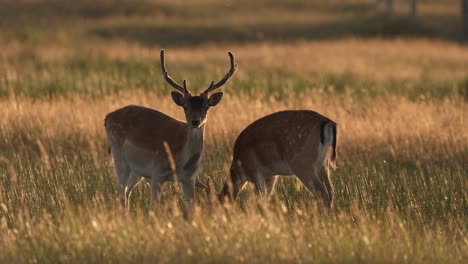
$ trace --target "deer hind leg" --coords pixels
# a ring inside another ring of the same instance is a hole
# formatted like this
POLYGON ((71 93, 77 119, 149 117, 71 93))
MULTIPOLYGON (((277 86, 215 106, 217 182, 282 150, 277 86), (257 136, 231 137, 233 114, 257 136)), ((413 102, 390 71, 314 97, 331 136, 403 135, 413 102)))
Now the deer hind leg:
POLYGON ((315 168, 316 167, 309 165, 312 163, 305 161, 301 162, 296 162, 291 168, 294 174, 298 177, 308 190, 316 194, 318 193, 322 197, 323 201, 328 208, 331 208, 331 200, 328 193, 327 189, 326 184, 322 182, 321 178, 320 171, 315 168))
POLYGON ((301 181, 306 187, 308 190, 314 193, 317 193, 321 195, 323 201, 327 208, 331 208, 332 201, 329 196, 326 186, 320 179, 318 175, 311 175, 307 176, 298 176, 301 181))
POLYGON ((127 183, 130 173, 130 169, 128 165, 127 165, 125 161, 113 153, 113 155, 115 170, 117 181, 117 193, 120 204, 122 209, 126 211, 126 204, 127 206, 125 191, 125 187, 127 183))
POLYGON ((334 195, 333 186, 330 179, 330 174, 329 170, 327 166, 322 166, 320 172, 320 177, 321 181, 325 186, 327 190, 328 196, 330 203, 330 208, 333 204, 334 195))
POLYGON ((125 188, 125 202, 126 208, 129 208, 129 199, 132 191, 134 187, 140 183, 143 178, 140 176, 133 173, 130 173, 130 175, 127 180, 125 188))

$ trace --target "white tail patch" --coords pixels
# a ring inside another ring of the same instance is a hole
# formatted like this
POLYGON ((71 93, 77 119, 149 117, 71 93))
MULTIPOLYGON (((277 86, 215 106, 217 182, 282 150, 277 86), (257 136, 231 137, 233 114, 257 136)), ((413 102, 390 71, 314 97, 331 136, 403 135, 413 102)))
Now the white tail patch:
POLYGON ((330 166, 334 169, 336 169, 336 164, 333 160, 332 157, 334 150, 335 135, 334 128, 335 130, 335 125, 331 123, 326 123, 323 127, 321 133, 323 133, 323 143, 321 142, 318 147, 318 159, 317 163, 319 164, 323 164, 325 166, 330 166))

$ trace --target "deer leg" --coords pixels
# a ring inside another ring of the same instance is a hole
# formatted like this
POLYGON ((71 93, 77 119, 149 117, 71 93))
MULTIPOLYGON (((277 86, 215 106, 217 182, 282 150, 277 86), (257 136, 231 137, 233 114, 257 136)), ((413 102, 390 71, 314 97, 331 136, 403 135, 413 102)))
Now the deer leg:
POLYGON ((188 206, 190 212, 192 212, 192 211, 194 207, 194 201, 196 181, 196 177, 194 177, 192 178, 182 182, 181 181, 185 200, 188 206))
POLYGON ((130 177, 127 180, 126 186, 125 189, 125 198, 126 206, 129 210, 129 198, 134 187, 140 183, 142 179, 142 177, 133 173, 130 173, 130 177))
POLYGON ((117 191, 118 199, 120 203, 121 207, 124 211, 127 209, 126 204, 127 206, 126 199, 125 190, 125 186, 127 182, 127 180, 130 174, 130 169, 123 159, 122 161, 119 157, 113 156, 114 162, 115 170, 117 181, 117 191))
POLYGON ((182 185, 184 196, 185 199, 188 204, 193 203, 194 199, 196 182, 195 178, 185 181, 182 182, 182 185))
POLYGON ((315 177, 314 179, 314 184, 315 190, 316 190, 321 194, 323 201, 325 204, 327 208, 331 209, 332 203, 332 201, 329 196, 326 188, 324 183, 323 182, 319 180, 315 180, 315 177))
POLYGON ((277 179, 278 176, 274 175, 275 176, 265 175, 260 172, 257 172, 256 175, 254 182, 256 189, 256 193, 261 196, 269 200, 274 192, 274 189, 277 179))
POLYGON ((328 208, 331 208, 331 201, 328 194, 327 189, 320 179, 314 175, 310 175, 306 176, 302 175, 300 176, 298 175, 299 178, 308 190, 314 193, 319 193, 322 197, 323 201, 328 208))
POLYGON ((323 166, 320 171, 320 177, 321 181, 325 186, 327 190, 328 196, 330 203, 330 208, 333 204, 334 195, 333 186, 330 180, 330 175, 328 167, 324 166, 323 166))
POLYGON ((255 174, 254 181, 255 189, 255 193, 259 196, 264 197, 262 198, 267 198, 268 193, 267 184, 267 180, 266 180, 264 175, 257 171, 255 174))
POLYGON ((327 189, 324 183, 322 182, 320 172, 315 166, 311 166, 307 160, 303 160, 305 161, 300 161, 292 164, 291 168, 294 174, 298 177, 308 190, 314 193, 319 193, 322 197, 325 204, 328 208, 331 208, 331 200, 328 193, 327 189))

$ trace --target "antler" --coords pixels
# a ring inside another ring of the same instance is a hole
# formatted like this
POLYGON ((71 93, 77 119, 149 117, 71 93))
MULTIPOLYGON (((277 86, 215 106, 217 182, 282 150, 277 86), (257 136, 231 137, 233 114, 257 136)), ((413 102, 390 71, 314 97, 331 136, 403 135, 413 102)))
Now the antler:
POLYGON ((184 79, 183 84, 183 86, 182 86, 178 84, 169 76, 167 71, 165 65, 164 49, 162 49, 160 53, 160 57, 162 73, 165 79, 171 86, 184 94, 190 94, 186 86, 186 82, 184 79))
POLYGON ((212 82, 210 85, 204 92, 202 93, 207 95, 212 91, 219 88, 225 84, 234 74, 237 70, 238 66, 235 62, 233 54, 230 52, 228 52, 228 54, 230 58, 230 69, 228 73, 219 81, 216 83, 212 82))

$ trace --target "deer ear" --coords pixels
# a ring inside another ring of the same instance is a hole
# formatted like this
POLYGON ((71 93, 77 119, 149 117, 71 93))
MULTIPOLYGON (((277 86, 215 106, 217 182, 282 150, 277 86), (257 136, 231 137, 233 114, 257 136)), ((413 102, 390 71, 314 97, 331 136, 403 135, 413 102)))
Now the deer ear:
POLYGON ((223 96, 223 92, 218 92, 213 94, 209 97, 208 101, 208 105, 211 106, 216 106, 221 100, 223 96))
POLYGON ((184 98, 182 94, 178 92, 174 91, 171 91, 171 95, 174 102, 176 104, 179 106, 183 106, 184 104, 184 98))

